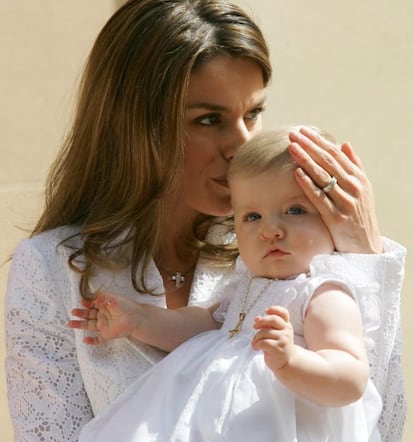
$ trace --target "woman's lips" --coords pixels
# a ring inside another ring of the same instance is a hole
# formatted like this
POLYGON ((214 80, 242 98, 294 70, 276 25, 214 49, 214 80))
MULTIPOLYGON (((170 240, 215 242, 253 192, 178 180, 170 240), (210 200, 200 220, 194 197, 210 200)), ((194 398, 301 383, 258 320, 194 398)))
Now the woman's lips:
POLYGON ((228 184, 227 177, 223 176, 225 177, 221 177, 215 178, 212 180, 217 184, 223 187, 224 187, 228 188, 228 184))

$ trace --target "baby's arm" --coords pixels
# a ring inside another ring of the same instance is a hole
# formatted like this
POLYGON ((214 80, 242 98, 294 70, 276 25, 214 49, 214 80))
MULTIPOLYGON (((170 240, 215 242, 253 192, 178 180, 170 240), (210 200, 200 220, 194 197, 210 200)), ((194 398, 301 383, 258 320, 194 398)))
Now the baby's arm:
POLYGON ((84 342, 93 345, 103 343, 113 338, 127 337, 137 340, 169 352, 188 339, 197 334, 220 326, 214 319, 212 314, 218 305, 214 305, 208 308, 196 307, 184 307, 176 309, 167 309, 147 304, 139 303, 127 297, 107 292, 98 292, 94 301, 81 301, 84 308, 72 309, 72 315, 80 319, 69 321, 68 326, 72 328, 76 328, 98 333, 97 336, 86 336, 84 342))
POLYGON ((253 340, 253 347, 264 351, 266 364, 285 385, 299 395, 324 406, 342 406, 361 398, 368 382, 369 370, 363 339, 362 322, 357 304, 351 296, 332 284, 324 284, 314 295, 308 306, 304 322, 304 335, 308 348, 306 349, 293 343, 293 330, 287 310, 280 307, 269 307, 266 316, 256 318, 255 327, 258 331, 253 340))

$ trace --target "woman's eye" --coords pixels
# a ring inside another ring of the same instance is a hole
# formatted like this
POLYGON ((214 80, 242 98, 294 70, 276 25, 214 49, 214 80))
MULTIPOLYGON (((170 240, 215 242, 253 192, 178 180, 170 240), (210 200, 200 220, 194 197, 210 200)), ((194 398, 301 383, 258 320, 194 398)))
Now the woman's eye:
POLYGON ((250 213, 246 215, 245 218, 246 221, 249 222, 257 221, 257 220, 261 219, 261 216, 257 213, 250 213))
POLYGON ((211 126, 220 122, 220 116, 217 114, 208 114, 210 115, 205 115, 196 119, 197 123, 198 123, 205 126, 211 126))
POLYGON ((246 114, 245 118, 248 120, 255 121, 256 121, 259 115, 264 112, 264 107, 258 107, 246 114))
POLYGON ((286 212, 286 214, 291 215, 301 215, 306 213, 306 211, 304 208, 297 206, 292 206, 294 207, 289 207, 286 212))

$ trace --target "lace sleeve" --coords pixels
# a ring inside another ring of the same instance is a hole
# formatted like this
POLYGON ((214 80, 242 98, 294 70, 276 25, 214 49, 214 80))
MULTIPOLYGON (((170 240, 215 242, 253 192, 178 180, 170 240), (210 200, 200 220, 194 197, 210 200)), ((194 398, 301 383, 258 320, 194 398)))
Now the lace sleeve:
POLYGON ((92 413, 80 374, 76 353, 73 332, 67 328, 68 313, 63 303, 64 297, 69 295, 69 285, 64 265, 59 267, 60 258, 52 246, 41 253, 32 240, 24 240, 19 245, 14 254, 9 274, 5 308, 6 345, 7 350, 6 367, 9 408, 15 431, 15 441, 77 441, 80 427, 92 418, 92 413))
MULTIPOLYGON (((388 239, 384 238, 384 253, 377 255, 342 254, 342 256, 363 272, 367 276, 380 284, 380 289, 378 293, 380 309, 380 325, 373 333, 374 345, 368 352, 371 377, 383 400, 383 407, 379 422, 381 437, 383 442, 393 442, 401 440, 407 411, 406 397, 404 388, 402 364, 402 343, 400 313, 400 299, 404 273, 404 267, 406 251, 403 247, 388 239)), ((366 308, 363 304, 360 308, 366 308)))

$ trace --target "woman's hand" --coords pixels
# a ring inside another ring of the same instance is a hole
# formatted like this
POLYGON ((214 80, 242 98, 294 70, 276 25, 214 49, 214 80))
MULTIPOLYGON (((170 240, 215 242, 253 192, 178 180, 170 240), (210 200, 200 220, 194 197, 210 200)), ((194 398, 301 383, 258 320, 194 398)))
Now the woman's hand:
POLYGON ((68 326, 71 328, 86 330, 98 334, 95 336, 85 336, 84 342, 91 345, 101 344, 111 339, 131 336, 139 320, 140 308, 140 304, 132 300, 127 297, 107 292, 97 292, 94 299, 90 301, 82 299, 81 304, 84 308, 76 308, 72 310, 72 315, 80 319, 68 321, 68 326))
POLYGON ((299 167, 296 171, 297 181, 305 193, 320 213, 323 220, 330 232, 337 251, 355 253, 380 253, 384 250, 376 217, 373 191, 371 184, 364 171, 362 164, 349 143, 344 143, 340 150, 331 142, 325 139, 314 131, 308 128, 301 128, 300 131, 290 133, 291 144, 289 150, 299 167), (336 178, 337 182, 327 193, 322 190, 330 181, 332 177, 336 178))

